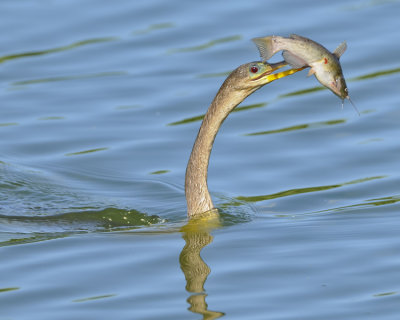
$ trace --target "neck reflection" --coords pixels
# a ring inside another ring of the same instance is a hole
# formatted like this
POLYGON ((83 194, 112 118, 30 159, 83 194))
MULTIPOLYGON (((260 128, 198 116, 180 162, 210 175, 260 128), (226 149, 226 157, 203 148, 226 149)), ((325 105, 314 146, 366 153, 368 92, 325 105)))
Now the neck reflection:
POLYGON ((209 267, 203 260, 200 253, 203 248, 212 242, 213 237, 210 233, 211 230, 220 226, 218 210, 211 210, 204 216, 194 219, 189 220, 188 224, 181 229, 183 238, 185 241, 185 245, 179 257, 180 265, 186 279, 186 290, 191 293, 187 301, 190 305, 189 310, 194 313, 201 314, 204 320, 210 320, 222 317, 225 313, 221 312, 208 310, 208 306, 205 299, 207 295, 204 286, 208 276, 212 270, 209 267))

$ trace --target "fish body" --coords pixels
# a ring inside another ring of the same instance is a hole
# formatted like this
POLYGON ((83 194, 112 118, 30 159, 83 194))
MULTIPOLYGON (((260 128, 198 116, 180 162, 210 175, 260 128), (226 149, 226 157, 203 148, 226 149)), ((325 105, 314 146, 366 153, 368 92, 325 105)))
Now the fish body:
POLYGON ((300 36, 292 34, 289 38, 278 36, 271 36, 253 39, 259 50, 261 56, 264 61, 268 60, 276 53, 281 51, 286 62, 294 68, 298 68, 306 66, 311 68, 308 75, 314 74, 320 83, 329 89, 342 99, 347 99, 351 101, 349 96, 347 87, 339 60, 340 56, 343 54, 347 47, 346 42, 341 43, 333 53, 318 43, 310 39, 300 36))

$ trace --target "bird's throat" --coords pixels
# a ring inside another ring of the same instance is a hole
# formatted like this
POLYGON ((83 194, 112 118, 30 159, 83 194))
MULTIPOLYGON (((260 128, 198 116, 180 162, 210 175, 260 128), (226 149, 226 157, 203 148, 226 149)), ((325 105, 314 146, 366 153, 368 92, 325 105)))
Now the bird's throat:
POLYGON ((214 141, 219 129, 223 122, 232 110, 251 93, 241 90, 234 90, 229 84, 229 82, 225 81, 208 109, 201 125, 191 153, 186 171, 185 182, 185 191, 188 209, 188 216, 192 217, 210 210, 214 208, 208 188, 207 177, 209 160, 214 141))

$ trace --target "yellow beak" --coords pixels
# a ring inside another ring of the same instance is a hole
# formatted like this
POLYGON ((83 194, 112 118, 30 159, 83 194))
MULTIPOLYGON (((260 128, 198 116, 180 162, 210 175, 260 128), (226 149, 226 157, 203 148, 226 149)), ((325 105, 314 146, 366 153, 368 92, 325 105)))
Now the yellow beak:
POLYGON ((272 72, 273 72, 287 65, 288 64, 284 61, 273 64, 267 64, 272 68, 262 76, 267 82, 268 83, 273 81, 287 76, 293 74, 306 68, 306 66, 301 68, 293 69, 286 70, 278 73, 273 74, 272 72))

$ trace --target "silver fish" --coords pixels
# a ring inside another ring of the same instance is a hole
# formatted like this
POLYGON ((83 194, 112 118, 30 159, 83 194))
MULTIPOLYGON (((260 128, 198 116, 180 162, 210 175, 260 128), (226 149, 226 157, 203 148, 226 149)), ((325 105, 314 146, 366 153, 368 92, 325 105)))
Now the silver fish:
POLYGON ((277 36, 271 36, 260 38, 254 38, 253 41, 257 46, 261 56, 264 61, 268 60, 276 53, 282 50, 282 55, 286 62, 294 68, 299 68, 307 66, 311 68, 307 76, 314 74, 319 82, 330 90, 342 99, 342 108, 344 99, 349 100, 359 115, 358 110, 350 98, 339 60, 341 56, 345 51, 347 47, 346 42, 342 42, 333 53, 318 43, 310 39, 297 35, 293 34, 288 38, 277 36))

